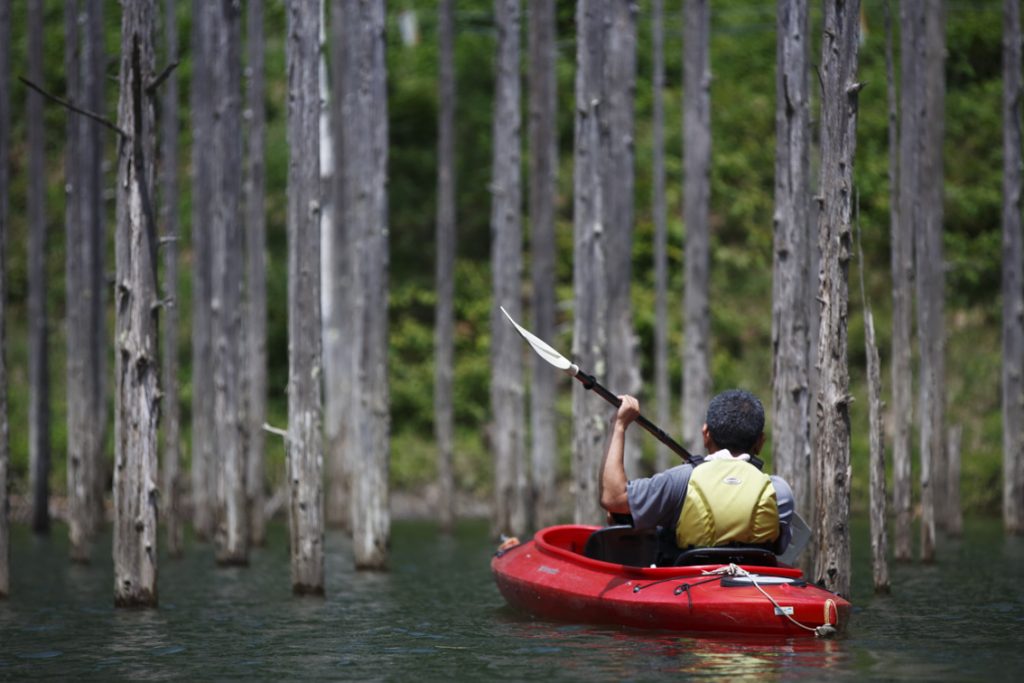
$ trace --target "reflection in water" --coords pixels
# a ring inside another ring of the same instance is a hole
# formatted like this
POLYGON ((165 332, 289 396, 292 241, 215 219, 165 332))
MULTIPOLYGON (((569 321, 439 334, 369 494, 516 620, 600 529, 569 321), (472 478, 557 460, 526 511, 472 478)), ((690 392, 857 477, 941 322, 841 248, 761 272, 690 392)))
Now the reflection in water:
POLYGON ((1014 680, 1024 661, 1018 635, 1024 623, 1024 590, 1019 580, 1024 559, 1023 539, 1003 539, 997 522, 972 522, 962 540, 940 544, 937 565, 894 565, 892 597, 873 597, 866 525, 854 526, 854 611, 849 632, 835 640, 694 637, 690 635, 538 621, 508 609, 495 588, 488 566, 493 547, 485 522, 465 522, 454 537, 440 537, 430 523, 395 524, 390 572, 355 573, 349 542, 338 532, 327 535, 327 594, 324 598, 292 597, 284 525, 271 526, 267 547, 253 550, 249 568, 216 568, 210 546, 191 543, 181 561, 161 558, 159 610, 114 610, 108 536, 98 542, 92 566, 69 565, 65 531, 58 527, 49 539, 37 539, 17 526, 12 537, 12 597, 0 605, 0 679, 117 680, 211 680, 245 678, 260 680, 581 680, 675 680, 692 677, 738 680, 1014 680))

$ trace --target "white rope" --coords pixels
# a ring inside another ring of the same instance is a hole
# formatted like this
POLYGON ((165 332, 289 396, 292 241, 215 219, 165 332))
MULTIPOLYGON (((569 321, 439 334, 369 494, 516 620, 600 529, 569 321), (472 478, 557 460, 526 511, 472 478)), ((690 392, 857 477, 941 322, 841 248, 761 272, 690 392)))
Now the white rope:
POLYGON ((781 606, 758 584, 756 576, 733 563, 711 571, 702 571, 703 575, 741 576, 746 577, 775 607, 777 613, 783 615, 798 627, 814 633, 816 637, 830 637, 836 633, 836 629, 830 623, 830 612, 829 605, 834 603, 830 600, 826 602, 825 624, 818 627, 810 627, 798 621, 781 606))

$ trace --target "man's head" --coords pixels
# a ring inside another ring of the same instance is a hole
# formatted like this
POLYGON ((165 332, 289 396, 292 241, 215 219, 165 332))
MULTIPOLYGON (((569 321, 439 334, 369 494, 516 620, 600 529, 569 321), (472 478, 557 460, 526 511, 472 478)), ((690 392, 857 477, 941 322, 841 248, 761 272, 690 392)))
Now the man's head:
POLYGON ((709 404, 704 428, 705 444, 710 449, 709 438, 719 449, 727 449, 736 454, 745 453, 756 454, 763 444, 765 419, 763 406, 757 397, 745 390, 731 389, 716 395, 709 404))

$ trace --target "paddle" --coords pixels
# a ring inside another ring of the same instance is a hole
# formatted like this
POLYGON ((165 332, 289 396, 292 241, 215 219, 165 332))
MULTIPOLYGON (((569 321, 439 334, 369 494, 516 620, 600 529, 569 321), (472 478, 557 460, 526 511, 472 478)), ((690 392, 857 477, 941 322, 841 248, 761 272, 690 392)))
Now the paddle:
MULTIPOLYGON (((580 381, 586 390, 592 390, 608 402, 616 407, 620 407, 621 399, 603 386, 592 375, 588 374, 572 363, 549 345, 518 324, 503 307, 499 307, 506 317, 537 354, 554 367, 565 372, 580 381)), ((683 447, 662 430, 640 414, 634 421, 690 464, 696 464, 694 457, 683 447)))

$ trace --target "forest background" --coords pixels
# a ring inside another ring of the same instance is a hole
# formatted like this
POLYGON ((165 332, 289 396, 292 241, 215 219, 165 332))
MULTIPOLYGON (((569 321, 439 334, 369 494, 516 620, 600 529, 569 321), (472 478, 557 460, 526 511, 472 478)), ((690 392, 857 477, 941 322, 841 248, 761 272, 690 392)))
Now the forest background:
MULTIPOLYGON (((947 4, 944 251, 946 260, 947 422, 963 426, 962 504, 968 513, 998 514, 1001 502, 1000 326, 1001 190, 1001 2, 950 0, 947 4)), ((770 404, 775 78, 775 5, 757 0, 717 0, 712 4, 711 341, 714 390, 743 385, 770 404)), ((394 491, 419 490, 434 481, 436 455, 433 433, 433 354, 438 63, 435 2, 393 2, 388 7, 389 210, 390 260, 391 485, 394 491)), ((455 276, 455 470, 458 489, 488 500, 494 472, 488 441, 491 307, 490 240, 490 166, 496 41, 490 0, 462 0, 456 14, 456 128, 458 249, 455 276)), ((863 6, 857 158, 855 168, 865 287, 875 315, 887 397, 891 298, 884 0, 865 0, 863 6)), ((286 86, 283 3, 268 3, 266 17, 269 423, 287 423, 286 86)), ((25 87, 16 82, 13 92, 11 219, 8 250, 8 347, 13 494, 27 492, 28 429, 25 87)), ((64 170, 66 109, 45 105, 47 221, 50 227, 47 248, 52 394, 52 491, 59 496, 67 488, 64 371, 64 170)), ((651 161, 651 47, 649 2, 639 2, 636 109, 636 208, 632 296, 645 386, 653 386, 654 290, 651 161)), ((670 2, 665 15, 665 144, 668 198, 671 384, 676 395, 681 384, 683 261, 681 79, 682 21, 678 5, 670 2)), ((559 337, 550 341, 562 351, 571 348, 573 79, 575 74, 574 3, 558 3, 558 112, 560 163, 557 208, 559 337)), ((856 261, 851 272, 850 361, 854 509, 867 509, 868 437, 862 306, 856 261)), ((179 357, 184 440, 190 440, 190 184, 182 181, 179 357)), ((58 95, 65 90, 63 3, 46 2, 44 87, 58 95)), ((112 0, 104 10, 108 62, 107 115, 115 111, 120 10, 112 0)), ((560 481, 568 481, 571 421, 570 387, 567 379, 558 392, 560 481)), ((181 177, 188 177, 190 60, 180 63, 181 177)), ((25 3, 12 6, 12 74, 26 75, 25 3)), ((267 486, 275 488, 284 476, 284 446, 268 440, 267 486)), ((113 226, 114 146, 109 139, 105 147, 105 209, 113 226)), ((189 55, 190 3, 181 3, 178 16, 181 54, 189 55)), ((529 225, 524 218, 524 301, 528 301, 529 225)), ((812 29, 811 64, 820 61, 820 30, 812 29)), ((645 468, 653 468, 654 440, 645 440, 645 468)), ((818 103, 817 75, 812 74, 812 119, 818 103)), ((654 415, 652 390, 641 396, 647 413, 654 415)), ((891 5, 893 32, 898 35, 898 2, 891 5)), ((812 6, 812 26, 820 26, 820 6, 812 6)), ((679 419, 661 427, 676 434, 679 419)), ((106 263, 114 264, 112 236, 106 263)))

